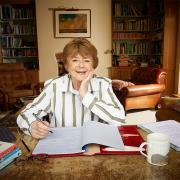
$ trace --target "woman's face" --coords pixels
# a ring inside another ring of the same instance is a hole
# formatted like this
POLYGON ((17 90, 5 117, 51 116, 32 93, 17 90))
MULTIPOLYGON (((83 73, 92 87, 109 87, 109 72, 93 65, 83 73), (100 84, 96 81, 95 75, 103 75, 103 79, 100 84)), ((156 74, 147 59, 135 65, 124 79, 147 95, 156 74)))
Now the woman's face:
POLYGON ((89 56, 85 57, 84 57, 79 54, 74 55, 76 56, 69 56, 67 59, 67 64, 65 66, 66 70, 68 71, 71 76, 73 82, 79 82, 79 83, 85 79, 94 68, 93 67, 93 61, 92 57, 89 56))

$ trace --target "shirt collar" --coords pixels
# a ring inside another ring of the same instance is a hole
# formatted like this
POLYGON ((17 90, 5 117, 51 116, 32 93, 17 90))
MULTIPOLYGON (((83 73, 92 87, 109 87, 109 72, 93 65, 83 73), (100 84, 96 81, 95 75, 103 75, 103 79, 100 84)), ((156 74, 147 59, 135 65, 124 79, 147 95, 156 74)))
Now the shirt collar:
MULTIPOLYGON (((78 94, 78 91, 73 88, 71 78, 69 74, 67 74, 62 77, 63 78, 62 82, 61 91, 63 92, 67 92, 69 91, 73 93, 74 94, 78 94)), ((98 80, 96 78, 92 78, 88 86, 88 92, 93 92, 98 91, 98 87, 99 85, 98 80)))

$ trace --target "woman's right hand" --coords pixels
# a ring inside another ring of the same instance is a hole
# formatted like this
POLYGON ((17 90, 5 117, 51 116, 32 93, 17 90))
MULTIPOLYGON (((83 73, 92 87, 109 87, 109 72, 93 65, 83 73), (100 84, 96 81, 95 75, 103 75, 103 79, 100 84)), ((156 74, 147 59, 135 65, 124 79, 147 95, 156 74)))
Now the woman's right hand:
POLYGON ((31 131, 32 137, 37 138, 35 139, 40 139, 46 137, 48 134, 50 130, 50 126, 48 122, 47 121, 43 121, 43 123, 37 120, 36 119, 33 123, 32 121, 31 127, 31 131))

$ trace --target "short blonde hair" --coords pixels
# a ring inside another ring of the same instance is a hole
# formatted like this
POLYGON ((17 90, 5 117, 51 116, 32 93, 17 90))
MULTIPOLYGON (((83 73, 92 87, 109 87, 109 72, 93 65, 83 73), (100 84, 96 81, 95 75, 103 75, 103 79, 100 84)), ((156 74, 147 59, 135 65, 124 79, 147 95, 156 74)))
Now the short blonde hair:
POLYGON ((63 50, 63 62, 65 66, 67 63, 67 58, 70 56, 76 56, 74 55, 79 54, 83 57, 87 57, 88 56, 92 57, 93 61, 93 68, 96 68, 98 65, 98 60, 99 62, 97 55, 97 50, 93 44, 91 42, 84 38, 75 38, 66 45, 63 50))

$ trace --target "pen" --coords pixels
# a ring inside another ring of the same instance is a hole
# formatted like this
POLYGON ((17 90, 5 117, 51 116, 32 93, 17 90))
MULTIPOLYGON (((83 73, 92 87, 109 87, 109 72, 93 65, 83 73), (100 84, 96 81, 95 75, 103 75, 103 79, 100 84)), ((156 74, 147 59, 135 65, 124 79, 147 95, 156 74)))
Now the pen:
POLYGON ((20 133, 18 129, 17 130, 20 137, 20 139, 22 143, 28 151, 29 153, 30 151, 30 149, 29 148, 22 138, 20 133))
MULTIPOLYGON (((37 119, 37 120, 45 125, 46 125, 34 112, 33 114, 37 119)), ((54 132, 50 130, 49 132, 52 133, 54 132)))
POLYGON ((30 150, 28 146, 26 144, 22 138, 21 141, 28 151, 29 153, 30 151, 30 150))

